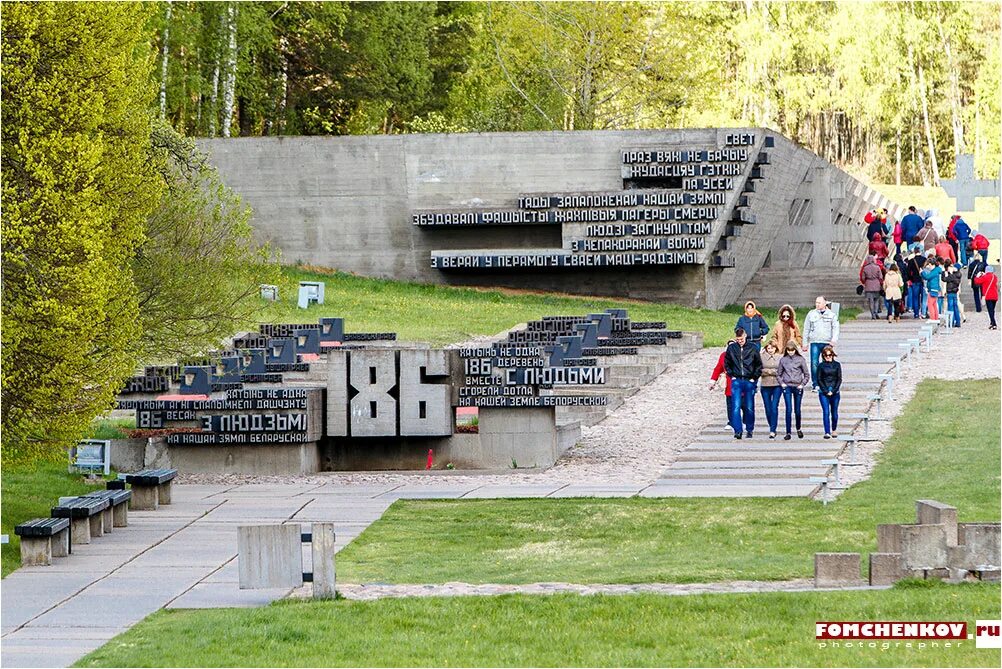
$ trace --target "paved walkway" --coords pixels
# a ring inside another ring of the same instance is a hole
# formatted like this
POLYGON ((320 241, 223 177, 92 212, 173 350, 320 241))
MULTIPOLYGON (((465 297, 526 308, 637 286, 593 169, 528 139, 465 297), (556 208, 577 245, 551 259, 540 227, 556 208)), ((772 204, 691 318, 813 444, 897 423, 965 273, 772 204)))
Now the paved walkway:
MULTIPOLYGON (((724 497, 768 496, 773 497, 810 496, 819 486, 809 478, 827 476, 833 466, 822 461, 836 459, 847 444, 836 439, 823 439, 822 411, 816 394, 805 391, 802 406, 804 439, 782 440, 785 432, 785 405, 780 401, 779 431, 776 439, 770 440, 760 394, 756 399, 756 431, 752 440, 734 440, 732 428, 721 425, 706 427, 690 444, 654 485, 643 492, 645 496, 724 497)), ((918 338, 921 329, 929 326, 924 322, 907 320, 892 325, 883 321, 857 320, 843 325, 836 350, 843 369, 839 433, 850 435, 860 422, 860 416, 877 414, 871 398, 880 391, 887 397, 887 389, 878 375, 888 373, 907 350, 908 341, 918 338)))

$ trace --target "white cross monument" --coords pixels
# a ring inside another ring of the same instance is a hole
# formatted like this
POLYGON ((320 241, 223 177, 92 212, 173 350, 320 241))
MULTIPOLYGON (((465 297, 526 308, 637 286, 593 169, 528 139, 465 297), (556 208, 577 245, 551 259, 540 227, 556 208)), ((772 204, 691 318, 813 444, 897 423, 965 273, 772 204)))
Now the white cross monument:
MULTIPOLYGON (((957 211, 974 211, 976 197, 1000 197, 1000 179, 976 179, 974 169, 974 156, 970 154, 959 154, 956 158, 956 178, 941 180, 940 184, 949 196, 956 199, 957 211)), ((1000 239, 1000 221, 993 222, 979 222, 977 231, 990 239, 1000 239)), ((1002 220, 1002 207, 1000 207, 1000 220, 1002 220)))

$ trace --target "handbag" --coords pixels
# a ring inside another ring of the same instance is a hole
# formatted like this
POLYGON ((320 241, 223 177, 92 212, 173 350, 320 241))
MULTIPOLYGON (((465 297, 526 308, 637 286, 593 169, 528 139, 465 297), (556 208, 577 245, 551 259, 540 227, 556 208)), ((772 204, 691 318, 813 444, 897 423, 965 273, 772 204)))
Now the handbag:
POLYGON ((858 295, 862 295, 864 291, 864 288, 862 284, 856 286, 856 294, 858 295))

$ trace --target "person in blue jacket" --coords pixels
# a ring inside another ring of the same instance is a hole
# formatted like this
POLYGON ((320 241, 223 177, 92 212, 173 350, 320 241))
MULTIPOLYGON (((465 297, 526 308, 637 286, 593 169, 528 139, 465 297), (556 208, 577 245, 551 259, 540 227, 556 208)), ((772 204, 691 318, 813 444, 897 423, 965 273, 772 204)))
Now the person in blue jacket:
POLYGON ((909 213, 903 217, 901 221, 902 235, 902 241, 906 246, 910 246, 914 242, 914 238, 924 225, 924 221, 922 217, 917 214, 915 205, 908 208, 909 213))
POLYGON ((967 247, 970 240, 972 231, 969 225, 958 215, 958 216, 953 228, 953 234, 956 239, 958 251, 958 258, 961 265, 966 267, 968 255, 967 247))
POLYGON ((757 350, 761 350, 761 344, 764 337, 769 331, 769 327, 753 301, 747 301, 744 306, 744 314, 738 320, 735 327, 740 328, 747 334, 748 340, 757 350))

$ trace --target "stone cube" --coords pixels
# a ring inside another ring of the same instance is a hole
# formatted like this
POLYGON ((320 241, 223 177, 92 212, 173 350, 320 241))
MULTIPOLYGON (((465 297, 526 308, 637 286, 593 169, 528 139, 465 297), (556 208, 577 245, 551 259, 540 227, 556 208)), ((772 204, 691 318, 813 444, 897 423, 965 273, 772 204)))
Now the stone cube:
POLYGON ((302 576, 303 562, 300 527, 296 524, 272 524, 274 525, 238 526, 238 561, 239 589, 248 589, 288 587, 299 587, 303 584, 302 576))
POLYGON ((860 574, 861 557, 859 553, 815 553, 815 587, 827 587, 851 585, 860 585, 862 581, 860 574))
POLYGON ((891 585, 907 576, 902 566, 902 561, 900 553, 871 553, 869 556, 869 583, 871 586, 884 585, 891 585))
POLYGON ((1000 560, 1000 523, 961 523, 958 528, 959 532, 960 544, 949 548, 949 566, 956 569, 977 570, 987 568, 998 568, 1000 560))
POLYGON ((879 553, 900 553, 901 547, 901 524, 879 524, 877 527, 877 548, 879 553))
POLYGON ((917 500, 916 507, 917 524, 927 525, 941 524, 945 526, 947 546, 956 546, 958 542, 957 511, 955 507, 932 500, 917 500))
POLYGON ((946 569, 948 558, 946 540, 946 527, 941 524, 928 524, 926 525, 906 525, 901 527, 901 552, 904 569, 946 569))

